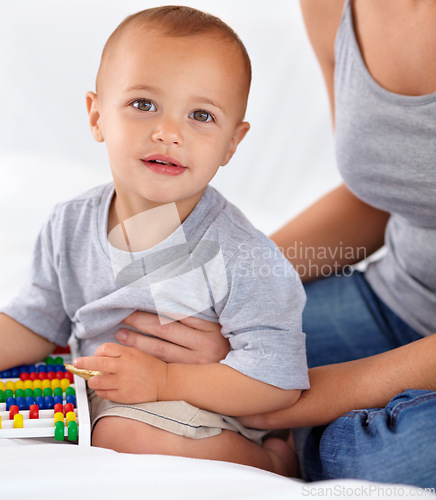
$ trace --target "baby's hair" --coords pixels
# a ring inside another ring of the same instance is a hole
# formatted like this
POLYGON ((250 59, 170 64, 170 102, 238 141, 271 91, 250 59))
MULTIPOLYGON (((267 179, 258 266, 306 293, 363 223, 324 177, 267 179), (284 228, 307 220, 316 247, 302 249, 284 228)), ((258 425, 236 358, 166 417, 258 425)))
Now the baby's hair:
POLYGON ((233 30, 233 29, 217 17, 193 8, 182 6, 169 5, 144 10, 134 14, 124 19, 111 35, 105 44, 102 55, 102 63, 107 55, 107 54, 115 43, 123 33, 127 27, 137 27, 142 28, 147 25, 158 30, 164 35, 174 37, 181 37, 194 36, 198 34, 209 33, 217 36, 234 43, 241 53, 246 77, 247 94, 249 89, 251 81, 251 63, 246 49, 239 37, 233 30))

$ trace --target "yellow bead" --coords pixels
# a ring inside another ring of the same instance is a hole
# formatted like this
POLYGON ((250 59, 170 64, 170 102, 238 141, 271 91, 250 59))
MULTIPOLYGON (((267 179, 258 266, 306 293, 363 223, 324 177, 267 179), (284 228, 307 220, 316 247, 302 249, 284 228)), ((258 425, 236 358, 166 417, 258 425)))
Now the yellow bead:
POLYGON ((19 413, 15 415, 14 416, 14 428, 23 428, 23 415, 19 413))
POLYGON ((15 382, 15 390, 20 389, 24 389, 24 382, 21 380, 19 380, 15 382))
POLYGON ((66 424, 68 427, 68 423, 71 421, 76 421, 76 417, 75 412, 71 412, 73 411, 66 413, 66 424))
POLYGON ((42 385, 41 387, 43 391, 47 388, 51 388, 51 381, 49 379, 45 379, 43 380, 42 381, 42 385))
POLYGON ((15 385, 13 381, 7 381, 5 385, 5 389, 7 390, 9 389, 13 391, 14 391, 15 387, 15 385))
POLYGON ((54 425, 56 425, 56 422, 61 421, 63 422, 64 418, 64 416, 62 412, 56 412, 54 415, 54 425))
POLYGON ((24 388, 26 389, 28 388, 33 389, 33 381, 31 380, 25 380, 24 383, 24 388))
POLYGON ((4 384, 1 380, 0 383, 0 390, 4 390, 3 391, 5 390, 4 384))
POLYGON ((56 378, 51 380, 51 387, 53 390, 58 387, 60 387, 60 380, 56 378))
POLYGON ((42 388, 42 381, 39 379, 37 379, 33 381, 33 389, 40 388, 42 388))
POLYGON ((66 389, 67 388, 70 386, 70 381, 68 379, 64 378, 61 381, 61 386, 64 393, 66 389))
POLYGON ((2 424, 1 417, 0 415, 0 430, 2 428, 2 424))

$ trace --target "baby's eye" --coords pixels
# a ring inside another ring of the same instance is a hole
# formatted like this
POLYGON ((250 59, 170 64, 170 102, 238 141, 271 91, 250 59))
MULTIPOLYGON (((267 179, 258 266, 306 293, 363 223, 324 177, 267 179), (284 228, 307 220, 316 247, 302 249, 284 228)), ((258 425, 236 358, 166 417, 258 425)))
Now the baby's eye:
POLYGON ((189 115, 189 117, 194 119, 195 120, 203 122, 207 122, 214 121, 214 119, 212 115, 208 112, 203 110, 196 110, 189 115))
POLYGON ((154 103, 152 101, 145 99, 139 99, 132 102, 131 105, 141 111, 156 111, 156 107, 154 103))

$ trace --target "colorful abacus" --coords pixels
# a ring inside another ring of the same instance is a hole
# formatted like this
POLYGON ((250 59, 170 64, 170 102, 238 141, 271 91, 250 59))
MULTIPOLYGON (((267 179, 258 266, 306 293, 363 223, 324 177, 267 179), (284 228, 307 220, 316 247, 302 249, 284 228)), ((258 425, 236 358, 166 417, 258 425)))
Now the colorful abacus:
POLYGON ((65 369, 63 357, 48 357, 45 362, 34 365, 24 365, 0 372, 0 438, 54 437, 55 441, 63 441, 66 437, 68 441, 90 445, 90 431, 88 407, 85 382, 80 377, 76 377, 65 369))

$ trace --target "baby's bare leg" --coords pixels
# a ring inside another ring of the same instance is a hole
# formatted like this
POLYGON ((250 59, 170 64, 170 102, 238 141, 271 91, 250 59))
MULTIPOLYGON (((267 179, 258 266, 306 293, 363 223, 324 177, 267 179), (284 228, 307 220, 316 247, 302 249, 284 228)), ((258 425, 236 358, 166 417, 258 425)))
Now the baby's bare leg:
POLYGON ((236 432, 224 430, 219 435, 202 439, 192 439, 174 434, 135 420, 119 417, 104 417, 98 421, 94 429, 92 439, 93 446, 107 448, 126 453, 171 455, 187 457, 208 459, 232 462, 256 467, 286 476, 296 476, 298 471, 296 456, 290 447, 283 441, 266 440, 265 446, 260 446, 245 438, 236 432))

